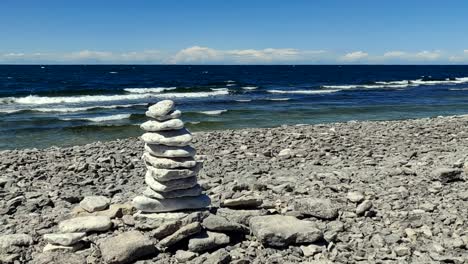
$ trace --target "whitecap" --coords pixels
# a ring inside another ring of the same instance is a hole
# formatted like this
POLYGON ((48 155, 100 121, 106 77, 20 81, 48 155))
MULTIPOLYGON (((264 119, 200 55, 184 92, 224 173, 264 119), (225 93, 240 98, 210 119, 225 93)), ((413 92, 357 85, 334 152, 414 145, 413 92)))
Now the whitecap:
POLYGON ((291 99, 289 98, 271 98, 267 100, 276 101, 287 101, 291 99))
POLYGON ((234 101, 238 102, 249 102, 253 100, 250 99, 238 99, 234 101))
POLYGON ((237 84, 229 83, 231 84, 226 84, 226 86, 231 87, 231 86, 235 86, 237 84))
POLYGON ((227 88, 209 88, 213 91, 229 91, 229 89, 227 88))
POLYGON ((258 88, 258 86, 246 86, 241 88, 244 90, 254 90, 258 88))
POLYGON ((131 93, 143 94, 146 93, 160 93, 164 91, 176 90, 176 87, 156 87, 154 88, 125 88, 124 91, 131 93))
POLYGON ((224 82, 228 83, 235 83, 235 81, 231 80, 228 80, 224 82))
POLYGON ((268 90, 266 91, 270 93, 285 94, 319 94, 334 93, 339 91, 341 90, 268 90))
POLYGON ((468 91, 468 88, 450 88, 452 89, 448 89, 451 91, 468 91))
POLYGON ((117 74, 119 72, 112 71, 108 73, 112 74, 117 74))
POLYGON ((128 100, 138 100, 152 98, 200 98, 207 97, 224 95, 228 95, 230 93, 227 91, 215 91, 211 92, 202 92, 180 93, 169 93, 155 94, 151 93, 139 94, 111 95, 88 95, 82 96, 60 97, 45 97, 34 95, 23 97, 10 97, 1 99, 0 102, 2 104, 16 104, 39 105, 51 104, 70 103, 78 103, 101 102, 106 102, 128 100))
POLYGON ((229 110, 224 109, 222 110, 213 110, 205 111, 201 111, 198 113, 209 115, 221 115, 221 114, 226 112, 229 110))
POLYGON ((113 121, 117 120, 126 119, 130 118, 131 114, 117 114, 115 115, 103 116, 87 118, 81 118, 83 117, 77 118, 62 118, 60 119, 66 121, 81 120, 85 120, 93 122, 100 122, 113 121))

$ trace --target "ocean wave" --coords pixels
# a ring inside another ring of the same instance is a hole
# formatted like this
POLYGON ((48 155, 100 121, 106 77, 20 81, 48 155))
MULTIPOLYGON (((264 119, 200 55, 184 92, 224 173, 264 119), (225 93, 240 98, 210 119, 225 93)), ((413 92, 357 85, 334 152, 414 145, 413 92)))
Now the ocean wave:
POLYGON ((333 89, 372 89, 389 88, 402 89, 400 88, 414 87, 424 85, 452 85, 468 83, 468 77, 461 77, 459 78, 447 78, 443 80, 433 80, 429 78, 425 78, 412 80, 386 81, 378 81, 372 84, 356 84, 352 85, 348 84, 342 85, 325 85, 321 86, 322 88, 333 89))
POLYGON ((268 90, 266 91, 270 93, 283 94, 321 94, 334 93, 340 91, 340 90, 335 89, 333 90, 268 90))
POLYGON ((0 113, 6 113, 8 114, 22 112, 33 112, 56 113, 62 113, 83 112, 91 110, 108 109, 130 108, 138 106, 145 106, 149 104, 127 104, 125 105, 118 105, 100 106, 78 107, 69 107, 47 108, 32 108, 10 109, 0 109, 0 113))
MULTIPOLYGON (((358 88, 365 89, 371 89, 388 88, 392 88, 396 89, 405 88, 411 86, 419 86, 416 84, 406 83, 408 84, 379 84, 359 85, 326 85, 322 86, 322 88, 333 89, 338 89, 342 90, 351 89, 360 89, 358 88)), ((381 83, 385 83, 383 82, 378 82, 381 83)))
POLYGON ((253 100, 250 99, 238 99, 234 101, 238 102, 249 102, 253 100))
POLYGON ((78 103, 101 102, 106 102, 128 100, 138 100, 152 98, 198 98, 216 96, 224 95, 228 95, 230 93, 227 91, 214 91, 212 92, 201 92, 179 93, 174 93, 154 94, 150 93, 142 94, 110 95, 87 95, 83 96, 63 97, 44 97, 33 95, 28 96, 24 97, 12 97, 4 98, 0 99, 0 104, 15 104, 38 105, 56 104, 65 103, 78 103))
POLYGON ((266 100, 275 101, 288 101, 291 99, 289 98, 270 98, 266 100))
POLYGON ((237 84, 231 83, 227 84, 226 85, 226 86, 231 87, 231 86, 235 86, 237 84))
POLYGON ((228 92, 230 90, 227 88, 209 88, 213 91, 224 91, 228 92))
POLYGON ((468 91, 468 88, 450 88, 452 89, 448 89, 451 91, 468 91))
POLYGON ((156 87, 154 88, 125 88, 124 91, 131 93, 143 94, 148 93, 160 93, 164 91, 168 91, 178 89, 175 87, 156 87))
POLYGON ((468 77, 462 77, 458 78, 448 78, 444 80, 435 80, 419 79, 410 81, 410 83, 421 85, 444 85, 459 84, 468 83, 468 77))
POLYGON ((127 119, 131 117, 131 114, 118 114, 114 115, 104 116, 85 118, 83 117, 75 118, 60 118, 61 120, 68 121, 84 120, 94 122, 99 122, 114 121, 118 120, 127 119))
POLYGON ((221 110, 217 110, 201 111, 197 113, 199 113, 207 115, 221 115, 221 114, 226 112, 229 110, 223 109, 221 110))
POLYGON ((241 88, 244 90, 254 90, 258 88, 258 86, 246 86, 241 88))

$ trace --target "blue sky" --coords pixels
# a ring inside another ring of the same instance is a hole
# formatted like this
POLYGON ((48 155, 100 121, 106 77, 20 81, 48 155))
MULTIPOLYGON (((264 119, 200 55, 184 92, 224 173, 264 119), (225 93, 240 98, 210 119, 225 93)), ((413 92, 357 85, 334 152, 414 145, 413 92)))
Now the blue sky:
POLYGON ((264 0, 237 1, 187 0, 108 1, 104 0, 58 1, 46 0, 1 0, 0 5, 0 63, 148 63, 181 64, 398 64, 468 64, 468 1, 457 0, 445 1, 397 0, 387 1, 341 0, 288 1, 264 0))

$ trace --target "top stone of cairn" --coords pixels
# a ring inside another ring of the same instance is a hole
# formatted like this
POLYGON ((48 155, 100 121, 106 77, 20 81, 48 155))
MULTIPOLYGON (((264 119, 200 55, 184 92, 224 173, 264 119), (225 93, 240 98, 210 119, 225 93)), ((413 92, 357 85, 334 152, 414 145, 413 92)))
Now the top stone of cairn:
POLYGON ((153 118, 160 121, 163 121, 180 117, 181 113, 179 110, 174 110, 175 104, 172 100, 163 100, 153 105, 148 108, 148 111, 146 111, 146 116, 153 118))

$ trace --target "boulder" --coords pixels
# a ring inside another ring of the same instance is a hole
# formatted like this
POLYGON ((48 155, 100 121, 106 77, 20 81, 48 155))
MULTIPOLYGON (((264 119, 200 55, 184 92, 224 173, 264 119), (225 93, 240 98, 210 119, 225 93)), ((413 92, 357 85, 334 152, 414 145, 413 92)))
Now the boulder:
POLYGON ((193 252, 203 252, 228 244, 230 241, 230 237, 222 233, 219 233, 207 231, 208 232, 203 232, 198 234, 194 237, 190 239, 188 245, 188 249, 193 252))
POLYGON ((151 132, 144 133, 141 137, 144 142, 148 144, 158 144, 170 146, 187 146, 191 142, 193 138, 191 134, 188 130, 184 128, 185 129, 173 130, 169 131, 151 132))
POLYGON ((154 255, 158 252, 150 239, 146 237, 141 233, 137 231, 130 231, 118 235, 113 237, 107 238, 99 242, 99 246, 103 260, 107 263, 116 264, 130 263, 143 257, 154 255))
POLYGON ((179 119, 172 119, 164 121, 159 121, 153 120, 147 121, 140 125, 140 128, 145 131, 150 132, 156 132, 160 131, 173 130, 181 129, 185 126, 184 125, 183 121, 179 119))
POLYGON ((197 162, 196 166, 188 169, 157 169, 151 166, 147 166, 147 173, 149 173, 155 180, 160 182, 173 180, 191 177, 196 176, 202 167, 202 163, 201 162, 197 162))
POLYGON ((167 199, 160 200, 154 199, 144 196, 138 196, 134 198, 133 203, 137 209, 146 212, 168 212, 181 210, 186 209, 197 209, 206 207, 210 205, 211 201, 209 197, 203 194, 195 197, 183 197, 167 199))
POLYGON ((194 177, 184 178, 162 182, 156 181, 148 172, 145 176, 145 182, 148 186, 148 187, 157 192, 169 192, 177 190, 186 189, 188 189, 196 186, 197 184, 197 177, 193 176, 194 177))
POLYGON ((80 233, 72 233, 52 234, 46 234, 43 236, 44 240, 50 243, 63 246, 69 246, 75 244, 83 239, 86 235, 86 233, 82 232, 78 232, 80 233))
POLYGON ((189 146, 178 147, 161 145, 155 144, 145 144, 144 149, 153 156, 160 157, 172 158, 185 157, 193 157, 196 155, 196 151, 193 147, 189 146))
POLYGON ((194 222, 189 224, 182 227, 174 233, 171 235, 163 239, 158 243, 158 247, 162 249, 168 248, 169 247, 195 234, 199 233, 202 229, 202 228, 199 222, 194 222))
POLYGON ((312 243, 317 241, 323 237, 323 234, 312 221, 300 220, 292 216, 272 215, 268 215, 266 216, 257 216, 250 218, 249 224, 251 230, 260 242, 267 246, 280 247, 285 247, 291 244, 299 244, 312 243))
POLYGON ((146 164, 150 165, 155 168, 160 169, 186 169, 196 167, 197 163, 192 157, 186 158, 167 158, 155 157, 146 152, 147 153, 144 153, 142 158, 146 163, 146 164))
POLYGON ((90 213, 107 209, 110 203, 110 199, 106 197, 102 196, 87 196, 80 202, 80 206, 85 210, 90 213))
POLYGON ((58 227, 61 233, 66 233, 86 232, 99 231, 107 231, 112 227, 112 223, 109 217, 105 216, 84 216, 82 217, 78 217, 66 220, 59 223, 58 227))
POLYGON ((152 116, 150 117, 159 118, 157 117, 167 116, 170 112, 174 110, 175 105, 174 101, 170 100, 162 100, 153 105, 148 108, 148 114, 152 116))
POLYGON ((331 201, 327 199, 311 198, 302 198, 296 200, 294 204, 294 209, 299 212, 305 215, 309 215, 321 219, 330 220, 334 219, 338 217, 338 210, 335 206, 331 201))
POLYGON ((142 194, 150 198, 157 199, 163 199, 174 198, 183 197, 198 196, 202 194, 202 189, 197 183, 196 185, 187 189, 176 190, 165 192, 157 192, 152 189, 148 186, 142 194))

